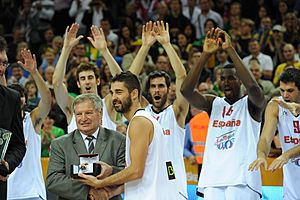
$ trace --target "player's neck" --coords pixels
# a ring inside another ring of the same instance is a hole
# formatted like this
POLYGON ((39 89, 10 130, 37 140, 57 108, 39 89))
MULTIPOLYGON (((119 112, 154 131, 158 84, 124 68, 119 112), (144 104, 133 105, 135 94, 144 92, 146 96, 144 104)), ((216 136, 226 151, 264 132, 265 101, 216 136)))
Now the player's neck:
POLYGON ((169 103, 165 103, 165 105, 161 107, 155 107, 154 104, 152 108, 154 112, 158 113, 162 111, 167 108, 170 104, 169 103))
POLYGON ((124 114, 125 118, 129 121, 130 121, 137 111, 138 110, 142 108, 140 102, 136 103, 133 103, 129 111, 125 113, 124 114))

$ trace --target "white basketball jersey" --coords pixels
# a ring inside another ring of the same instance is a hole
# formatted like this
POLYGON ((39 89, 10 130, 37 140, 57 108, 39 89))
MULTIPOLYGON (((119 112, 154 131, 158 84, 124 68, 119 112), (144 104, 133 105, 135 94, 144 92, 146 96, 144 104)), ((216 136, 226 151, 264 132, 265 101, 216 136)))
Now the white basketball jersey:
MULTIPOLYGON (((285 152, 300 144, 300 116, 296 117, 292 114, 289 110, 279 106, 278 121, 277 127, 279 132, 282 151, 285 152)), ((290 161, 283 166, 283 171, 284 179, 283 183, 284 187, 284 199, 289 200, 296 199, 300 199, 300 189, 299 191, 300 183, 300 158, 297 158, 290 161)))
MULTIPOLYGON (((116 130, 116 125, 111 119, 107 110, 106 104, 105 103, 105 99, 102 99, 103 108, 102 109, 102 127, 105 128, 113 130, 116 130)), ((75 115, 73 114, 69 125, 68 126, 68 133, 70 133, 77 129, 76 121, 75 119, 75 115)))
POLYGON ((231 186, 238 185, 247 185, 253 190, 261 194, 261 181, 260 170, 251 172, 247 170, 250 163, 257 158, 256 154, 257 144, 259 137, 261 123, 254 120, 251 116, 248 110, 248 96, 245 96, 232 105, 228 104, 225 100, 225 98, 216 97, 213 102, 205 148, 203 164, 198 185, 198 191, 203 193, 203 189, 206 187, 231 186))
POLYGON ((163 128, 164 132, 163 140, 164 144, 160 144, 162 145, 170 150, 170 155, 171 155, 170 159, 174 162, 174 170, 176 175, 176 179, 178 183, 178 189, 183 196, 188 197, 187 192, 187 180, 185 167, 183 157, 184 142, 185 134, 185 129, 181 128, 178 124, 176 118, 173 107, 173 104, 169 106, 162 111, 157 114, 152 108, 151 104, 144 109, 149 112, 150 112, 152 116, 156 119, 163 128))
MULTIPOLYGON (((161 145, 161 141, 163 136, 163 132, 162 128, 159 124, 148 112, 143 110, 140 110, 135 113, 134 117, 140 116, 146 118, 152 122, 154 129, 154 133, 153 138, 148 148, 147 156, 144 170, 143 177, 139 179, 125 183, 124 199, 127 200, 174 200, 181 199, 180 194, 176 190, 176 185, 175 179, 172 179, 172 177, 168 176, 168 167, 170 163, 168 159, 169 155, 169 149, 161 145)), ((126 152, 125 154, 126 166, 130 166, 131 162, 130 155, 130 140, 129 135, 127 132, 126 141, 126 152)), ((141 137, 143 137, 143 133, 140 133, 141 137)), ((169 174, 173 175, 171 170, 169 174)))
POLYGON ((26 149, 27 147, 26 153, 21 163, 13 172, 8 179, 8 188, 7 195, 8 199, 17 199, 34 198, 41 197, 42 199, 46 199, 46 193, 41 164, 41 136, 35 132, 33 125, 31 120, 30 113, 26 112, 23 121, 23 128, 24 136, 26 144, 26 149))

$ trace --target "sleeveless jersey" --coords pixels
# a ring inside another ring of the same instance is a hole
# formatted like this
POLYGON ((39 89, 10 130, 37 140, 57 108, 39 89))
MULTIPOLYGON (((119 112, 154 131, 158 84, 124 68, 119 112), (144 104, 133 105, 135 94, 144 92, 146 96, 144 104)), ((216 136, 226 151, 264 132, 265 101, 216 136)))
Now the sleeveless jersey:
POLYGON ((23 129, 26 145, 27 150, 25 155, 21 163, 13 172, 8 179, 8 188, 7 195, 8 199, 17 199, 32 198, 41 197, 42 199, 46 199, 46 193, 41 164, 41 136, 35 132, 32 122, 31 118, 30 113, 26 112, 23 121, 23 129))
MULTIPOLYGON (((168 149, 161 145, 161 141, 163 136, 163 131, 160 125, 148 112, 143 110, 138 110, 135 114, 133 118, 138 116, 146 118, 152 122, 154 129, 153 139, 148 147, 147 158, 146 157, 144 172, 142 178, 132 181, 125 183, 124 199, 127 200, 167 200, 174 200, 180 199, 180 194, 177 193, 175 187, 175 179, 172 179, 172 170, 168 171, 168 167, 170 163, 168 159, 169 155, 168 149)), ((127 131, 126 140, 126 152, 125 154, 126 166, 130 166, 131 162, 130 155, 130 139, 127 131)), ((143 137, 143 133, 140 133, 141 137, 143 137)))
MULTIPOLYGON (((116 125, 111 119, 107 110, 106 104, 105 103, 105 99, 102 99, 103 108, 102 109, 102 127, 105 128, 113 130, 116 130, 116 125)), ((68 133, 70 133, 77 129, 77 127, 75 119, 75 115, 73 113, 72 118, 69 125, 68 126, 68 133)))
POLYGON ((178 183, 178 189, 182 195, 184 195, 187 199, 187 183, 186 172, 183 157, 184 142, 185 134, 185 129, 181 128, 178 124, 176 118, 172 105, 169 106, 162 111, 158 113, 154 112, 152 108, 153 105, 149 104, 145 109, 146 111, 150 112, 153 117, 157 120, 162 127, 164 132, 163 140, 164 140, 162 145, 170 150, 170 158, 174 164, 174 170, 176 175, 176 179, 178 183))
POLYGON ((231 186, 238 185, 244 185, 248 186, 253 190, 260 194, 261 194, 261 181, 260 170, 251 172, 247 170, 250 163, 257 158, 256 154, 257 144, 259 137, 261 123, 254 120, 251 116, 248 110, 248 96, 245 96, 232 105, 228 104, 225 100, 225 98, 216 97, 213 102, 208 131, 203 162, 202 171, 201 170, 198 186, 198 191, 203 193, 203 189, 206 187, 231 186))
MULTIPOLYGON (((285 152, 300 144, 300 116, 296 117, 292 114, 289 110, 279 106, 278 121, 277 127, 279 132, 282 151, 285 152)), ((300 199, 300 192, 299 188, 300 184, 300 157, 293 159, 283 166, 283 171, 284 179, 283 183, 284 193, 284 199, 288 200, 296 199, 300 199)))

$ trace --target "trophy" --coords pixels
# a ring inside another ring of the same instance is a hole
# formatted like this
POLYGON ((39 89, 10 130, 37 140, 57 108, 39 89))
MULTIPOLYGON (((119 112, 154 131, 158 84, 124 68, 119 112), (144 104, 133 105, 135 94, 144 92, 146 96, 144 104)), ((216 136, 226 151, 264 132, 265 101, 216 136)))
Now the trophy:
POLYGON ((5 129, 1 128, 0 129, 0 163, 0 175, 5 176, 8 174, 8 170, 5 165, 1 164, 4 159, 7 148, 12 134, 11 132, 5 129))
POLYGON ((81 178, 77 175, 80 173, 84 173, 84 174, 96 176, 100 174, 101 172, 101 165, 98 163, 95 162, 99 161, 99 157, 98 154, 79 154, 78 157, 79 155, 80 164, 78 165, 71 165, 71 177, 74 178, 81 178))

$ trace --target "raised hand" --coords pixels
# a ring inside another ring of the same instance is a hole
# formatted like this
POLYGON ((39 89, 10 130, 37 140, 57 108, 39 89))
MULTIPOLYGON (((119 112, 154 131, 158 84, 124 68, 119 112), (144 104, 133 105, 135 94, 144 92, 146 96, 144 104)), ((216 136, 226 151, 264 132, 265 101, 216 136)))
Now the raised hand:
POLYGON ((65 34, 64 43, 63 47, 68 48, 72 48, 80 42, 78 41, 84 37, 81 35, 77 37, 76 36, 79 29, 79 24, 77 23, 73 23, 69 29, 69 25, 66 29, 65 34))
POLYGON ((155 37, 156 35, 154 31, 155 26, 156 28, 156 23, 154 23, 151 21, 150 21, 145 24, 147 25, 143 25, 142 32, 142 45, 151 46, 155 43, 156 39, 155 37))
POLYGON ((168 22, 167 24, 166 22, 166 26, 165 26, 163 21, 160 21, 156 22, 155 33, 156 31, 156 38, 158 42, 162 45, 164 45, 170 43, 169 28, 168 22))
POLYGON ((283 154, 282 155, 275 159, 271 164, 268 169, 269 170, 273 172, 274 171, 279 168, 282 168, 284 164, 286 164, 287 163, 289 159, 283 154))
POLYGON ((37 65, 36 58, 35 54, 32 55, 29 49, 27 50, 28 49, 24 49, 22 50, 21 51, 21 55, 24 61, 24 63, 23 63, 20 61, 18 61, 18 65, 19 64, 26 70, 32 74, 36 72, 37 70, 37 65))
POLYGON ((274 98, 274 99, 271 100, 275 102, 276 102, 281 106, 287 109, 295 116, 297 116, 300 112, 300 105, 296 103, 292 102, 287 102, 283 100, 278 98, 274 98))
POLYGON ((220 29, 217 28, 217 29, 212 28, 211 30, 207 32, 203 48, 203 52, 212 53, 213 53, 219 49, 220 48, 220 44, 221 40, 218 36, 219 36, 220 29))
POLYGON ((87 37, 88 39, 96 49, 99 49, 101 51, 105 50, 107 48, 107 44, 105 36, 103 31, 102 28, 98 28, 97 26, 93 25, 92 25, 90 29, 91 29, 91 32, 93 37, 87 37))
POLYGON ((216 28, 218 29, 218 38, 220 43, 222 47, 222 49, 226 50, 227 49, 231 47, 232 47, 231 39, 229 35, 224 31, 220 29, 216 28))
POLYGON ((250 164, 248 168, 249 171, 258 170, 259 170, 260 166, 263 165, 265 170, 267 170, 267 160, 264 158, 259 158, 257 159, 250 164))

